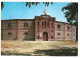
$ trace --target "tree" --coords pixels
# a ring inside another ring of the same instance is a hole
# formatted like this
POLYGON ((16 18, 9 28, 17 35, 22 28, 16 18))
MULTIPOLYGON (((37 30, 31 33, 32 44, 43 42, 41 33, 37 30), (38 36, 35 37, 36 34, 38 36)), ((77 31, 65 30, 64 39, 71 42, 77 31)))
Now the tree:
MULTIPOLYGON (((39 3, 40 5, 40 2, 26 2, 26 6, 29 6, 30 9, 31 5, 36 5, 36 7, 39 3)), ((42 3, 46 5, 44 6, 47 6, 51 3, 53 6, 53 2, 44 2, 42 3)), ((3 2, 1 2, 1 11, 3 7, 4 7, 3 2)))
MULTIPOLYGON (((40 5, 40 2, 26 2, 26 6, 29 6, 30 9, 31 5, 36 5, 36 7, 39 3, 40 5)), ((47 6, 51 3, 53 6, 53 2, 44 2, 42 3, 46 5, 44 6, 47 6)))
POLYGON ((4 7, 3 2, 1 2, 1 11, 3 7, 4 7))
POLYGON ((62 8, 62 11, 66 11, 64 12, 66 19, 67 17, 67 21, 71 24, 76 26, 76 40, 78 40, 78 3, 69 3, 67 6, 62 8))
POLYGON ((71 24, 75 24, 73 25, 78 26, 78 24, 76 24, 78 21, 78 3, 69 3, 67 6, 62 8, 62 11, 64 11, 65 16, 67 19, 67 21, 71 24))

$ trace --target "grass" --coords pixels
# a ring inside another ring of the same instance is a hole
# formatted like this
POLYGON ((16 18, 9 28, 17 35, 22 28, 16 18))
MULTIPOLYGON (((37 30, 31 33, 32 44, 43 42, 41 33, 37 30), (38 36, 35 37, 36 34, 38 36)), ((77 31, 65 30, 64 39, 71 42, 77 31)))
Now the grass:
POLYGON ((78 43, 74 41, 19 41, 15 40, 17 41, 7 40, 9 41, 5 40, 1 40, 1 55, 16 55, 21 56, 19 55, 30 56, 77 56, 78 52, 78 43))
POLYGON ((43 54, 49 56, 77 56, 78 54, 78 49, 76 48, 72 48, 65 47, 58 49, 54 49, 42 50, 38 50, 33 53, 35 54, 43 54))
POLYGON ((18 55, 29 56, 77 56, 78 54, 78 49, 76 48, 71 48, 65 47, 58 49, 54 49, 42 50, 37 50, 33 52, 29 53, 23 53, 13 52, 15 53, 7 51, 5 52, 1 51, 1 55, 16 55, 20 56, 18 55))
POLYGON ((21 56, 19 55, 27 56, 31 56, 31 54, 29 53, 22 53, 14 52, 4 51, 6 52, 2 51, 1 52, 2 57, 4 55, 8 55, 6 56, 10 55, 14 55, 21 56))

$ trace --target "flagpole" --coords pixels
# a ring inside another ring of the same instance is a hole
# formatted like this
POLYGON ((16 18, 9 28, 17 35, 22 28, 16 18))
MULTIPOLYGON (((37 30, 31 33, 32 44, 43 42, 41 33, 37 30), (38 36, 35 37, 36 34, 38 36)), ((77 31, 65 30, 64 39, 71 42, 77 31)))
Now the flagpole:
POLYGON ((11 15, 10 18, 11 20, 11 15))
POLYGON ((45 15, 46 13, 46 7, 45 9, 45 15))

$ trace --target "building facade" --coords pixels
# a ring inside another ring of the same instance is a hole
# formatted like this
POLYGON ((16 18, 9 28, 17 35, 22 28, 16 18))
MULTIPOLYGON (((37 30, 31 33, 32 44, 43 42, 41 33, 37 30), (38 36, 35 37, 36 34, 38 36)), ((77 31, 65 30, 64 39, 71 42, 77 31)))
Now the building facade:
POLYGON ((51 17, 50 15, 43 14, 45 15, 37 16, 36 15, 34 19, 17 19, 11 20, 13 19, 9 20, 1 20, 1 39, 4 40, 16 40, 14 39, 20 40, 35 41, 47 41, 62 40, 71 40, 75 41, 76 39, 76 27, 73 25, 68 24, 68 23, 56 21, 55 17, 51 17))

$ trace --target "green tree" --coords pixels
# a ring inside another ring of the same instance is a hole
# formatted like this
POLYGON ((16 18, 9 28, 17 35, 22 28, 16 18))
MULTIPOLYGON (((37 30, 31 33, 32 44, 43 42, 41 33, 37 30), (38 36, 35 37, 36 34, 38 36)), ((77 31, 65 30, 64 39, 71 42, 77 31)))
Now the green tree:
POLYGON ((62 11, 64 11, 65 16, 67 19, 67 21, 71 24, 75 24, 73 25, 78 26, 77 22, 78 24, 78 3, 69 3, 68 5, 62 8, 62 11))
MULTIPOLYGON (((30 9, 31 5, 36 5, 36 7, 39 3, 40 5, 40 2, 26 2, 26 6, 29 6, 30 9)), ((53 6, 53 2, 44 2, 42 3, 46 5, 44 6, 47 6, 51 3, 53 6)))
POLYGON ((3 7, 4 7, 3 2, 1 2, 1 11, 3 7))
MULTIPOLYGON (((40 2, 26 2, 26 6, 29 6, 29 9, 32 5, 36 5, 36 7, 39 3, 40 5, 40 2)), ((53 6, 53 2, 44 2, 42 3, 46 5, 44 6, 47 6, 51 3, 53 6)), ((1 2, 1 11, 3 7, 4 7, 3 2, 1 2)))

